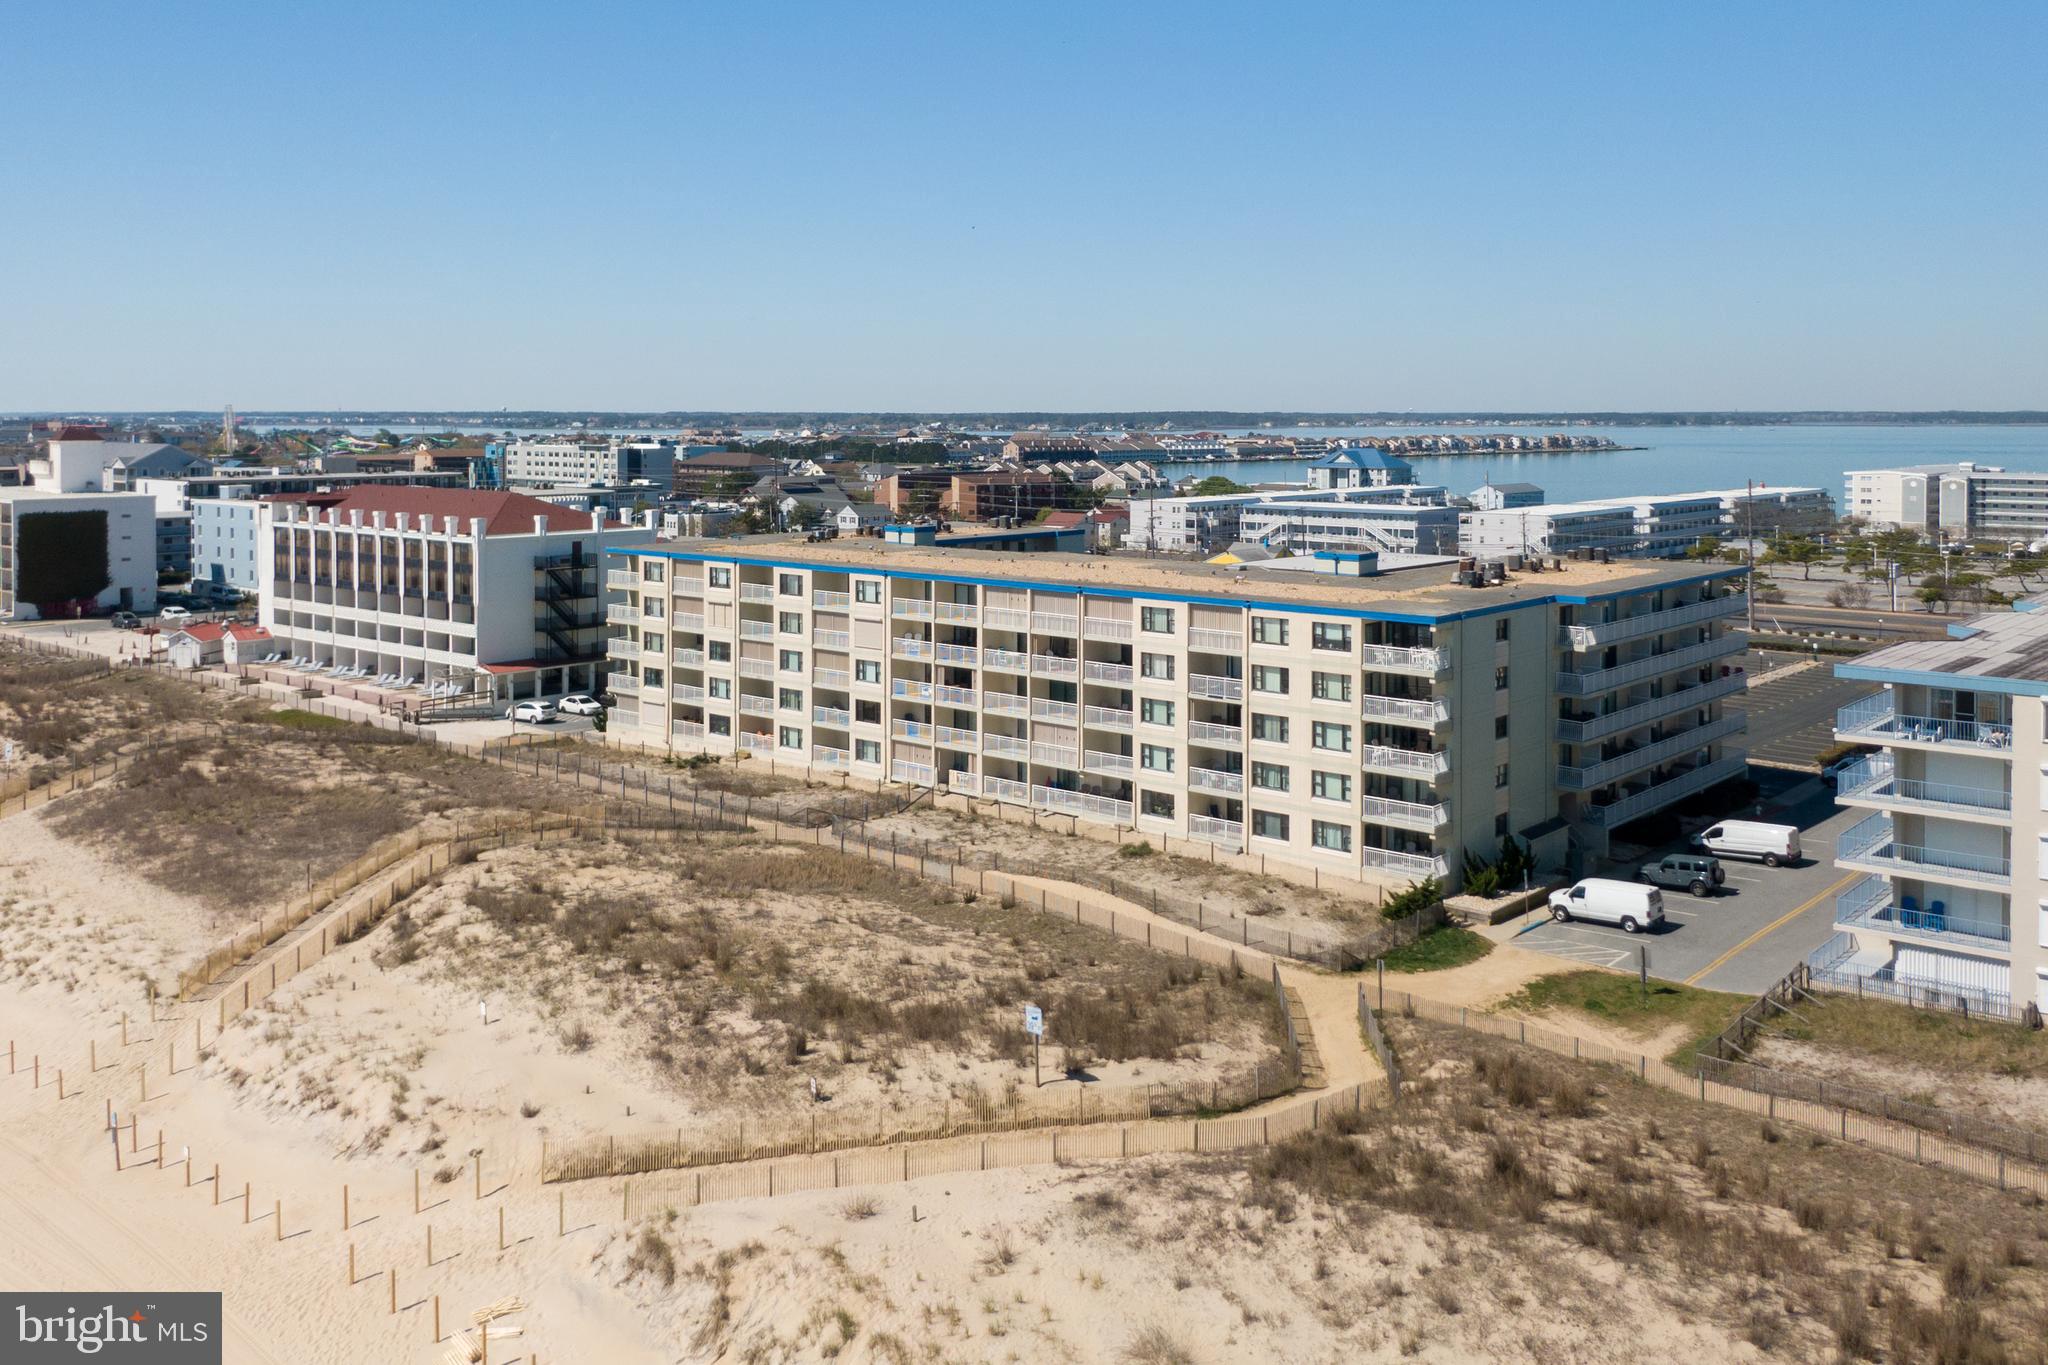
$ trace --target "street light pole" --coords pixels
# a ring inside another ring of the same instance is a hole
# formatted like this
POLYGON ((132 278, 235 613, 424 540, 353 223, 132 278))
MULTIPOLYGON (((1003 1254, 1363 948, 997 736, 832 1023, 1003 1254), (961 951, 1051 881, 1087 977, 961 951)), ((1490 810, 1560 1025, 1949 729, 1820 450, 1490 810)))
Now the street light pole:
POLYGON ((1746 584, 1747 618, 1747 631, 1753 637, 1756 630, 1754 572, 1755 566, 1754 517, 1754 480, 1747 480, 1745 504, 1747 525, 1746 547, 1749 575, 1746 584))

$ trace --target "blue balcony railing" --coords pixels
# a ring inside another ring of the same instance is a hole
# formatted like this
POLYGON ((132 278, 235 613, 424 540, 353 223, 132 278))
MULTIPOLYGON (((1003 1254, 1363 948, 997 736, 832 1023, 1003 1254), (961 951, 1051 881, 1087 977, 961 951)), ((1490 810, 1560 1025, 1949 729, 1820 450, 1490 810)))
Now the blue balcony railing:
POLYGON ((1872 929, 1899 936, 1944 941, 1985 950, 2011 942, 2010 924, 1952 916, 1943 901, 1930 899, 1923 907, 1913 895, 1897 895, 1887 878, 1869 876, 1836 898, 1835 924, 1841 929, 1872 929))
POLYGON ((2006 724, 1905 715, 1895 712, 1895 694, 1887 691, 1839 708, 1834 729, 1840 736, 1879 743, 1900 742, 1957 745, 1993 749, 2011 749, 2012 727, 2006 724))
POLYGON ((1836 853, 1837 862, 1875 865, 1907 875, 1925 877, 1935 881, 2006 882, 2010 875, 2010 860, 2002 856, 1900 843, 1895 837, 1891 815, 1879 812, 1856 824, 1839 837, 1836 853))
POLYGON ((2010 791, 1933 782, 1897 777, 1889 755, 1877 755, 1843 771, 1837 783, 1838 798, 1843 801, 1884 801, 1984 815, 1999 815, 2011 812, 2012 804, 2010 791))

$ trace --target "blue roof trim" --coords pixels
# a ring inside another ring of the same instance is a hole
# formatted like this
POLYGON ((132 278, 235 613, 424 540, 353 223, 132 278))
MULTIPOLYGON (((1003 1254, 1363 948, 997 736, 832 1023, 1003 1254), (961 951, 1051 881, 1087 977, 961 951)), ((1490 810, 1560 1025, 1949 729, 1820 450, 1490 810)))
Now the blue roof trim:
POLYGON ((1965 624, 1950 624, 1946 629, 1947 636, 1954 639, 1968 639, 1982 632, 1978 628, 1965 624))
POLYGON ((1959 690, 2019 696, 2048 696, 2048 681, 2040 681, 1948 673, 1926 670, 1885 668, 1862 664, 1845 663, 1834 666, 1836 676, 1851 680, 1898 684, 1935 686, 1959 690))
MULTIPOLYGON (((913 579, 981 587, 994 586, 1109 597, 1144 598, 1188 604, 1242 608, 1255 605, 1264 611, 1414 624, 1439 624, 1482 618, 1553 603, 1583 604, 1643 592, 1642 587, 1586 596, 1541 596, 1468 610, 1427 613, 1361 609, 1324 604, 1271 601, 1243 593, 1228 597, 1065 583, 1022 578, 1006 578, 820 564, 814 561, 786 559, 754 553, 715 553, 642 547, 606 547, 606 555, 637 555, 708 564, 745 563, 767 568, 850 573, 864 576, 913 579)), ((1665 588, 1747 573, 1746 567, 1731 567, 1656 585, 1665 588)))

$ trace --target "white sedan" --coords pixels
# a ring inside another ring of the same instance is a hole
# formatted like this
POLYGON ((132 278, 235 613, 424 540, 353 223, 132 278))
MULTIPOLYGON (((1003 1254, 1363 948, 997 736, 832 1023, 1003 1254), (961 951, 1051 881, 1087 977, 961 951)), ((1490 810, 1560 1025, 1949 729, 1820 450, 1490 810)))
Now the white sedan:
POLYGON ((506 713, 508 719, 516 723, 523 722, 537 724, 549 722, 556 718, 557 710, 553 703, 541 700, 529 700, 516 703, 506 713))
POLYGON ((572 694, 561 699, 557 706, 560 712, 572 715, 593 715, 602 712, 605 708, 596 698, 587 694, 572 694))
POLYGON ((191 612, 186 608, 174 605, 161 608, 158 614, 160 623, 166 625, 180 625, 191 620, 191 612))

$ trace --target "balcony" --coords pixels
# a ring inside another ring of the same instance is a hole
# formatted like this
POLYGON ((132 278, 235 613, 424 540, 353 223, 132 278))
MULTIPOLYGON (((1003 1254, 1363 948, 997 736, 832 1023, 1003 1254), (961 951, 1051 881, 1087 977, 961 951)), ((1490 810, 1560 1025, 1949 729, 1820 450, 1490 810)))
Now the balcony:
POLYGON ((672 723, 672 733, 675 738, 702 739, 706 737, 706 726, 702 721, 695 722, 684 720, 677 720, 672 723))
POLYGON ((940 684, 935 687, 934 699, 937 704, 972 709, 978 708, 979 694, 975 689, 952 685, 940 684))
POLYGON ((850 647, 850 632, 826 629, 814 629, 812 636, 813 644, 824 648, 845 650, 850 647))
POLYGON ((702 686, 680 683, 672 684, 671 695, 674 701, 686 703, 701 704, 706 698, 705 690, 702 686))
POLYGON ((641 579, 635 570, 615 570, 607 570, 605 582, 608 589, 634 589, 639 587, 641 579))
POLYGON ((941 663, 958 666, 973 667, 978 665, 980 651, 974 646, 947 643, 941 643, 936 646, 936 659, 941 663))
POLYGON ((1555 738, 1567 743, 1585 743, 1646 724, 1661 718, 1746 691, 1747 679, 1741 675, 1730 675, 1692 686, 1605 714, 1579 719, 1562 719, 1557 722, 1555 738))
POLYGON ((946 782, 949 789, 969 795, 978 795, 980 787, 979 779, 976 774, 963 770, 956 769, 948 772, 946 782))
POLYGON ((1232 748, 1242 747, 1244 736, 1243 727, 1202 721, 1190 721, 1188 729, 1190 741, 1221 747, 1232 748))
POLYGON ((773 639, 776 634, 774 624, 766 621, 744 620, 739 623, 739 634, 743 639, 768 640, 773 639))
POLYGON ((2012 803, 2010 791, 1939 783, 1897 777, 1889 756, 1882 755, 1864 760, 1841 774, 1837 783, 1837 801, 1842 804, 1914 811, 2001 824, 2010 824, 2012 803))
POLYGON ((993 712, 1008 714, 1029 714, 1031 699, 1022 694, 994 691, 988 691, 983 693, 983 709, 993 712))
POLYGON ((896 738, 928 744, 932 742, 935 736, 935 727, 928 723, 905 719, 897 719, 891 722, 890 734, 896 738))
POLYGON ((977 730, 940 724, 933 727, 934 737, 938 745, 972 751, 978 748, 980 736, 977 730))
POLYGON ((1030 714, 1036 718, 1070 722, 1080 720, 1080 708, 1077 704, 1044 698, 1032 698, 1030 702, 1030 714))
POLYGON ((892 762, 890 776, 892 781, 917 785, 932 786, 935 781, 935 771, 933 765, 897 759, 892 762))
POLYGON ((1447 805, 1441 803, 1427 804, 1391 799, 1368 794, 1361 797, 1363 816, 1367 819, 1396 827, 1428 832, 1449 823, 1447 805))
POLYGON ((1747 598, 1739 593, 1716 597, 1666 610, 1629 616, 1614 621, 1563 626, 1559 628, 1558 645, 1575 650, 1598 648, 1672 629, 1737 615, 1746 610, 1747 598))
POLYGON ((679 597, 702 597, 704 581, 701 577, 677 577, 672 581, 671 590, 673 595, 679 597))
POLYGON ((850 760, 849 750, 828 746, 814 745, 811 750, 811 761, 814 766, 833 768, 845 768, 850 760))
POLYGON ((1720 760, 1676 775, 1663 782, 1643 788, 1607 805, 1590 807, 1584 812, 1588 821, 1597 826, 1610 829, 1665 807, 1686 796, 1747 772, 1746 754, 1738 752, 1720 760))
POLYGON ((1214 817, 1194 815, 1190 817, 1189 825, 1191 838, 1203 839, 1234 851, 1241 851, 1244 847, 1244 827, 1242 823, 1214 817))
POLYGON ((1078 677, 1080 672, 1080 661, 1075 658, 1034 653, 1031 657, 1031 672, 1035 675, 1061 677, 1078 677))
POLYGON ((1591 790, 1740 732, 1745 728, 1746 716, 1739 714, 1720 718, 1649 744, 1643 745, 1589 765, 1574 767, 1560 766, 1557 771, 1557 782, 1561 789, 1576 791, 1591 790))
POLYGON ((1078 634, 1078 618, 1072 614, 1034 611, 1031 614, 1031 628, 1035 633, 1071 636, 1078 634))
POLYGON ((1029 803, 1030 787, 1024 782, 992 776, 984 775, 980 783, 982 795, 988 798, 1022 805, 1029 803))
POLYGON ((1361 698, 1360 715, 1366 719, 1430 728, 1447 721, 1449 717, 1447 704, 1441 700, 1398 698, 1367 694, 1361 698))
POLYGON ((1892 815, 1880 812, 1859 822, 1841 835, 1836 848, 1836 865, 1934 881, 2006 886, 2012 871, 2009 857, 1900 843, 1895 840, 1892 815))
POLYGON ((1950 916, 1942 902, 1930 899, 1926 908, 1921 908, 1912 897, 1898 897, 1887 877, 1872 876, 1857 883, 1836 898, 1835 927, 1839 930, 1879 931, 1890 936, 1926 940, 1972 950, 1999 953, 2009 952, 2011 933, 2009 924, 1963 920, 1950 916))
POLYGON ((1237 795, 1244 791, 1244 773, 1198 767, 1190 767, 1188 771, 1188 784, 1191 789, 1237 795))
POLYGON ((641 686, 640 679, 628 673, 614 672, 606 676, 606 690, 616 696, 638 696, 641 686))
POLYGON ((773 661, 756 659, 741 659, 737 665, 739 674, 744 677, 758 679, 772 679, 776 673, 773 661))
POLYGON ((1191 674, 1188 679, 1188 691, 1190 696, 1216 700, 1240 701, 1244 695, 1244 685, 1242 679, 1213 675, 1191 674))
POLYGON ((815 608, 832 609, 842 609, 849 608, 851 604, 851 593, 840 591, 816 590, 813 594, 813 604, 815 608))
POLYGON ((1395 776, 1416 777, 1431 780, 1449 771, 1448 752, 1413 750, 1391 746, 1367 745, 1361 750, 1361 769, 1395 776))
POLYGON ((1885 744, 1909 744, 1991 751, 2009 751, 2012 744, 2011 725, 1898 714, 1895 710, 1895 692, 1886 691, 1847 705, 1838 711, 1835 724, 1836 737, 1843 741, 1885 744))
POLYGON ((1128 710, 1089 705, 1085 707, 1083 716, 1084 724, 1090 727, 1127 733, 1133 729, 1134 713, 1128 710))
POLYGON ((642 622, 642 613, 638 607, 622 604, 611 604, 607 610, 608 618, 615 623, 632 625, 642 622))
POLYGON ((818 705, 814 705, 812 715, 813 723, 840 729, 845 729, 851 723, 850 709, 818 705))
POLYGON ((1127 685, 1135 680, 1135 669, 1127 664, 1091 660, 1084 663, 1084 676, 1088 681, 1127 685))
POLYGON ((935 619, 939 621, 972 624, 979 620, 979 604, 956 602, 940 601, 935 604, 935 619))
POLYGON ((850 686, 851 676, 848 670, 823 667, 814 667, 812 675, 814 682, 823 687, 842 690, 850 686))
POLYGON ((606 657, 636 660, 642 651, 639 641, 630 637, 614 636, 606 640, 606 657))
POLYGON ((1134 760, 1130 755, 1089 749, 1083 752, 1083 767, 1084 771, 1127 775, 1134 772, 1134 760))
POLYGON ((738 710, 747 714, 767 716, 773 714, 775 710, 774 700, 770 697, 751 694, 742 694, 738 699, 738 710))
POLYGON ((1023 609, 984 607, 981 612, 982 622, 989 627, 1023 631, 1029 629, 1030 614, 1023 609))
POLYGON ((701 633, 705 627, 705 616, 700 613, 676 612, 673 617, 673 629, 679 632, 701 633))
POLYGON ((1038 741, 1033 741, 1030 746, 1030 759, 1033 763, 1072 771, 1080 767, 1080 752, 1074 747, 1038 741))
POLYGON ((1084 620, 1084 633, 1088 638, 1118 641, 1128 641, 1134 639, 1134 629, 1131 621, 1091 616, 1084 620))
POLYGON ((1240 654, 1244 653, 1244 641, 1240 632, 1203 628, 1190 628, 1188 632, 1188 647, 1192 649, 1215 653, 1240 654))
POLYGON ((1448 673, 1450 665, 1448 651, 1425 647, 1406 647, 1366 644, 1362 651, 1363 666, 1369 670, 1414 676, 1433 677, 1448 673))
POLYGON ((1131 823, 1133 808, 1130 802, 1040 785, 1032 785, 1031 790, 1031 803, 1035 808, 1050 809, 1125 824, 1131 823))
POLYGON ((1431 877, 1443 878, 1449 874, 1446 860, 1440 855, 1421 854, 1367 847, 1361 850, 1362 866, 1399 874, 1420 880, 1431 877))
POLYGON ((983 733, 981 744, 982 752, 991 755, 1020 758, 1028 758, 1030 750, 1029 743, 1023 738, 995 733, 983 733))
POLYGON ((1028 672, 1029 656, 1025 653, 995 648, 985 648, 982 652, 982 661, 985 668, 1021 674, 1028 672))
POLYGON ((675 663, 681 667, 702 668, 705 663, 705 655, 704 650, 684 647, 675 649, 672 656, 675 663))
POLYGON ((1632 683, 1707 664, 1719 659, 1742 653, 1748 647, 1747 636, 1739 634, 1730 635, 1601 669, 1579 672, 1567 671, 1556 674, 1556 691, 1568 696, 1592 695, 1632 683))
POLYGON ((934 604, 927 599, 899 598, 892 603, 892 615, 900 618, 926 620, 934 619, 935 613, 934 604))
POLYGON ((899 636, 892 641, 892 652, 895 657, 911 659, 928 659, 934 656, 935 648, 931 642, 909 636, 899 636))
POLYGON ((918 681, 898 679, 891 682, 890 691, 891 698, 928 702, 934 698, 934 687, 932 683, 918 681))
POLYGON ((738 589, 739 600, 744 603, 773 603, 776 595, 772 585, 759 583, 741 583, 738 589))

